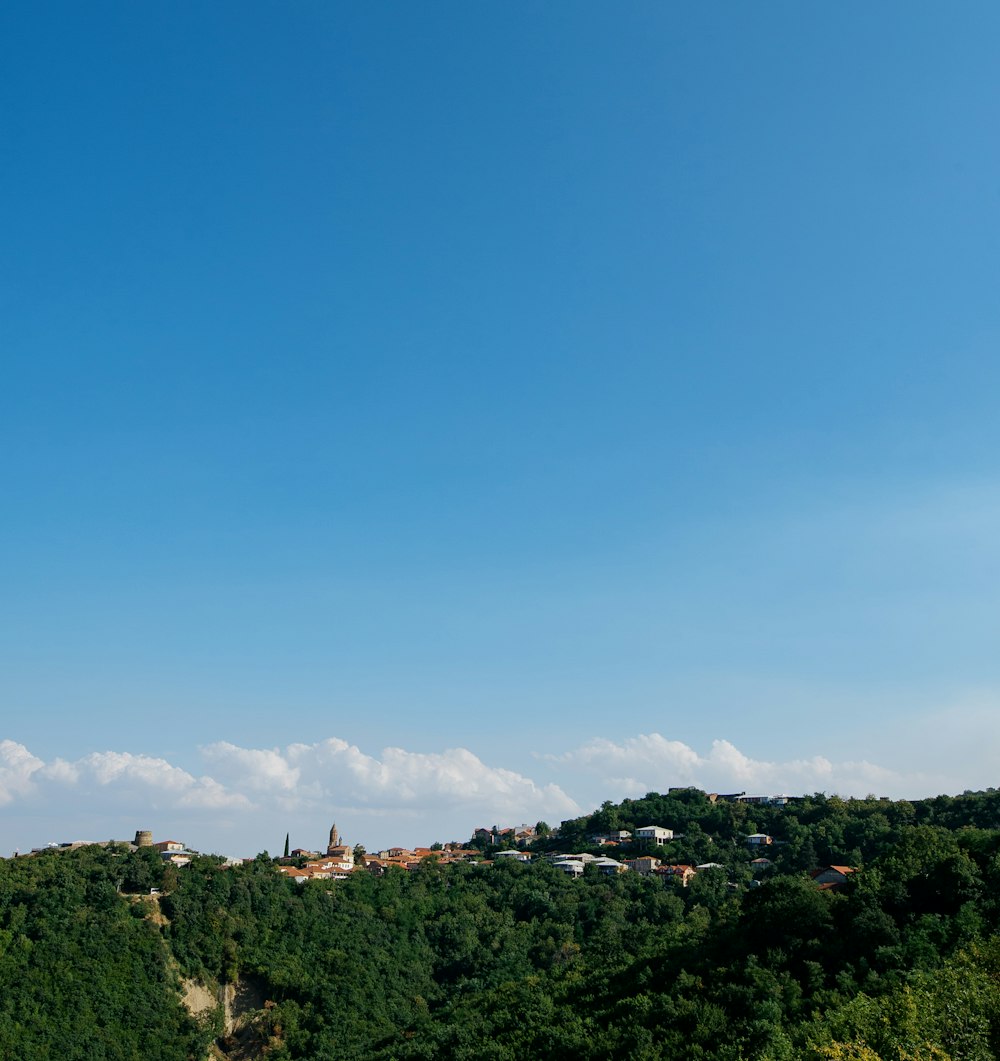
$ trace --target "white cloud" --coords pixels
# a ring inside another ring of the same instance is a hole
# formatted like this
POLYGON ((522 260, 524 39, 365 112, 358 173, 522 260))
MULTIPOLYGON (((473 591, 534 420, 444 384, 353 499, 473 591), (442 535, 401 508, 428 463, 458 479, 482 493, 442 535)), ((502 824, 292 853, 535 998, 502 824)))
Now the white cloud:
POLYGON ((318 803, 375 810, 467 806, 496 815, 577 814, 581 808, 556 784, 541 785, 512 770, 488 765, 467 749, 455 748, 433 753, 420 753, 388 746, 377 759, 340 738, 330 738, 315 744, 291 744, 285 751, 246 749, 222 741, 202 749, 213 770, 232 787, 273 794, 287 808, 318 803))
POLYGON ((44 766, 43 761, 32 755, 24 745, 5 739, 0 742, 0 806, 11 803, 14 799, 28 794, 32 789, 32 776, 44 766))
POLYGON ((68 788, 78 789, 77 798, 96 791, 109 790, 117 796, 130 795, 169 806, 173 805, 194 808, 243 807, 251 805, 246 796, 226 789, 211 777, 198 778, 160 758, 115 751, 93 752, 72 763, 58 757, 47 764, 22 745, 4 739, 0 744, 0 805, 11 803, 16 798, 39 801, 64 799, 68 788))
POLYGON ((556 783, 538 782, 514 770, 488 764, 466 748, 427 753, 389 746, 376 757, 335 736, 313 744, 291 744, 285 748, 257 749, 219 741, 200 750, 210 773, 200 777, 164 758, 115 750, 93 752, 71 762, 57 757, 47 763, 13 741, 0 742, 0 804, 18 802, 17 820, 0 817, 0 840, 32 846, 56 836, 67 839, 113 835, 128 838, 137 827, 182 836, 195 847, 248 855, 267 847, 275 851, 288 830, 296 832, 296 843, 316 846, 334 817, 350 830, 352 838, 377 846, 467 838, 476 825, 548 818, 556 821, 581 812, 581 807, 556 783), (30 833, 15 836, 15 825, 22 831, 31 823, 30 833))
POLYGON ((663 791, 672 786, 692 785, 711 791, 742 790, 761 793, 785 792, 798 794, 822 791, 864 796, 870 792, 900 796, 933 791, 933 776, 916 770, 904 773, 863 760, 833 762, 821 755, 784 761, 753 759, 727 740, 715 740, 704 755, 683 742, 668 740, 656 732, 623 739, 620 743, 599 737, 569 752, 545 757, 556 769, 587 775, 581 787, 604 799, 638 795, 650 791, 663 791))
POLYGON ((215 809, 231 808, 240 809, 251 809, 253 805, 248 797, 240 793, 230 791, 211 777, 203 776, 187 786, 178 799, 178 806, 186 808, 215 809))
POLYGON ((184 792, 195 783, 195 779, 185 771, 172 765, 163 759, 117 752, 109 751, 90 754, 75 764, 80 773, 80 777, 91 777, 101 785, 124 782, 135 782, 169 793, 184 792))
POLYGON ((290 764, 278 749, 255 749, 243 748, 228 742, 218 742, 201 748, 203 756, 218 765, 229 774, 234 785, 256 791, 274 792, 291 792, 297 787, 301 773, 290 764))
POLYGON ((79 780, 80 770, 78 766, 63 759, 57 758, 43 767, 40 774, 48 779, 68 784, 74 784, 79 780))

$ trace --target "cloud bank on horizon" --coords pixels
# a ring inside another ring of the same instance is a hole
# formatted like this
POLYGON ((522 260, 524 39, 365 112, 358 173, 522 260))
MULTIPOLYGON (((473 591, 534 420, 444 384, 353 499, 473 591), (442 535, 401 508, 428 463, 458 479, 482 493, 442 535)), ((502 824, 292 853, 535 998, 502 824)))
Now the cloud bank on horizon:
POLYGON ((619 740, 597 738, 565 752, 534 755, 535 776, 487 763, 465 747, 427 753, 388 746, 376 757, 340 738, 261 749, 219 741, 197 749, 205 771, 197 775, 163 758, 114 750, 93 752, 73 761, 57 758, 46 762, 17 741, 0 740, 0 829, 8 846, 40 844, 41 835, 27 835, 33 826, 64 830, 59 839, 102 838, 110 829, 152 822, 157 829, 187 830, 187 841, 202 849, 248 854, 271 845, 289 823, 317 836, 330 817, 349 824, 351 836, 370 847, 466 838, 478 824, 568 819, 609 800, 690 784, 710 791, 815 792, 862 796, 872 793, 904 799, 958 789, 947 777, 919 770, 902 771, 865 760, 835 762, 821 755, 779 762, 751 758, 727 740, 715 740, 705 753, 655 732, 619 740))

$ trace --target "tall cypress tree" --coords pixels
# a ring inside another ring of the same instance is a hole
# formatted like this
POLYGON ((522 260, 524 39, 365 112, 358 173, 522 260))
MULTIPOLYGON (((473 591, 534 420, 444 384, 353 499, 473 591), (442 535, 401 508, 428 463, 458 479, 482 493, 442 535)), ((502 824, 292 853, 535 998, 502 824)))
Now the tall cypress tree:
POLYGON ((289 836, 290 834, 286 832, 286 837, 284 847, 284 857, 287 858, 289 857, 289 836))

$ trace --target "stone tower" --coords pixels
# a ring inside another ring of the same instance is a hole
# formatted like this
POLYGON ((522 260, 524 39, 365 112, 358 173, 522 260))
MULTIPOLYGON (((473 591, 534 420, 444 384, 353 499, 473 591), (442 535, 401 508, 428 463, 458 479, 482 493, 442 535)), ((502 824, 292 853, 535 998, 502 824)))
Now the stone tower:
POLYGON ((137 847, 151 847, 153 842, 152 839, 152 833, 148 830, 137 830, 135 835, 134 844, 137 847))
POLYGON ((328 854, 336 848, 340 846, 340 837, 335 822, 331 827, 329 835, 328 854))

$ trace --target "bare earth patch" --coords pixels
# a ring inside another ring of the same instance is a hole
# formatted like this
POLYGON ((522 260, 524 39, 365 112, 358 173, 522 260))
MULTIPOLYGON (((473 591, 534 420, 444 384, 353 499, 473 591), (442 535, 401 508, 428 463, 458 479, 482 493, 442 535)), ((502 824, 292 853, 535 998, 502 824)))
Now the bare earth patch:
POLYGON ((208 1015, 218 1004, 218 1000, 214 992, 210 991, 206 986, 193 979, 182 979, 182 1000, 189 1013, 196 1018, 208 1015))

